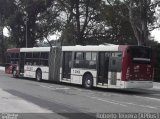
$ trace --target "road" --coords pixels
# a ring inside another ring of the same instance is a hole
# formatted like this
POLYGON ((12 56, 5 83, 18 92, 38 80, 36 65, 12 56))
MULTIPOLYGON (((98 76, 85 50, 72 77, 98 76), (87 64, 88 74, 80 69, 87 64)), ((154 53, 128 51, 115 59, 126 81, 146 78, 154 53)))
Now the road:
POLYGON ((85 89, 80 86, 64 84, 60 84, 48 82, 37 82, 33 79, 15 79, 1 71, 0 72, 0 113, 8 112, 9 113, 18 113, 20 119, 23 115, 23 119, 28 119, 28 117, 35 119, 71 119, 91 119, 96 118, 97 114, 102 113, 138 113, 142 112, 149 113, 158 113, 160 109, 160 89, 148 89, 126 90, 104 89, 94 88, 93 90, 89 90, 85 89))

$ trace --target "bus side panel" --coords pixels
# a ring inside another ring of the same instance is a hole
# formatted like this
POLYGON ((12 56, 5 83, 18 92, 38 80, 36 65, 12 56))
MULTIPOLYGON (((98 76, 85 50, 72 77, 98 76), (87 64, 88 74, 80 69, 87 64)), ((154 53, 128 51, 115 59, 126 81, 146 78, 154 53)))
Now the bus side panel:
POLYGON ((24 77, 32 78, 36 78, 36 73, 37 69, 41 69, 42 73, 42 79, 47 80, 48 80, 49 76, 48 78, 49 71, 49 67, 45 66, 36 66, 28 65, 24 65, 24 77))
POLYGON ((96 86, 96 81, 97 71, 96 70, 84 69, 76 68, 72 68, 71 71, 71 83, 77 84, 81 84, 82 86, 83 77, 85 73, 91 73, 91 74, 93 77, 93 86, 96 86))

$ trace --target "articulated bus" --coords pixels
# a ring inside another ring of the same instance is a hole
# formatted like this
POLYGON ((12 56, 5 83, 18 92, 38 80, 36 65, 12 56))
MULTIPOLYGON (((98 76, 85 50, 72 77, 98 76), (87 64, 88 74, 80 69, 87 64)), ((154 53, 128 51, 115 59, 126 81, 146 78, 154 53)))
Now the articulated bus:
POLYGON ((13 77, 23 77, 34 78, 38 81, 45 80, 49 80, 69 83, 82 85, 87 88, 95 87, 110 88, 153 88, 154 64, 154 57, 152 49, 148 47, 142 46, 115 45, 84 46, 80 46, 63 46, 59 48, 57 47, 50 48, 50 47, 23 48, 13 48, 7 50, 7 60, 5 70, 5 72, 13 75, 13 77))

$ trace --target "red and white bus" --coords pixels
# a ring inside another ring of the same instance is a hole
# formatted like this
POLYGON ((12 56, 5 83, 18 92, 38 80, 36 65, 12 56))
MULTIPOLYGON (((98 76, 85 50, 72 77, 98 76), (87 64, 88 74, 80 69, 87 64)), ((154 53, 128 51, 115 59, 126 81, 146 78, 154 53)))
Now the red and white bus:
POLYGON ((95 87, 110 88, 153 88, 154 64, 154 57, 152 49, 148 47, 140 46, 116 45, 100 45, 98 46, 62 46, 61 50, 55 50, 49 47, 24 48, 15 48, 7 50, 7 56, 6 73, 12 73, 14 77, 20 77, 20 76, 24 77, 35 78, 39 81, 44 80, 51 80, 61 82, 65 82, 74 84, 78 84, 82 85, 87 88, 95 87), (52 76, 53 75, 59 75, 56 78, 52 76))

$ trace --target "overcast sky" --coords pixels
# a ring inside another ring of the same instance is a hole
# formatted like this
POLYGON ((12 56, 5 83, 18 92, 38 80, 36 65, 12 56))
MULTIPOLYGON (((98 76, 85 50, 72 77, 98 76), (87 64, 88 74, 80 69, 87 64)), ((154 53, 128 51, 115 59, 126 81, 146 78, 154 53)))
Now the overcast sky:
POLYGON ((151 37, 152 35, 155 39, 156 42, 157 40, 160 44, 160 30, 156 29, 151 32, 151 37))

